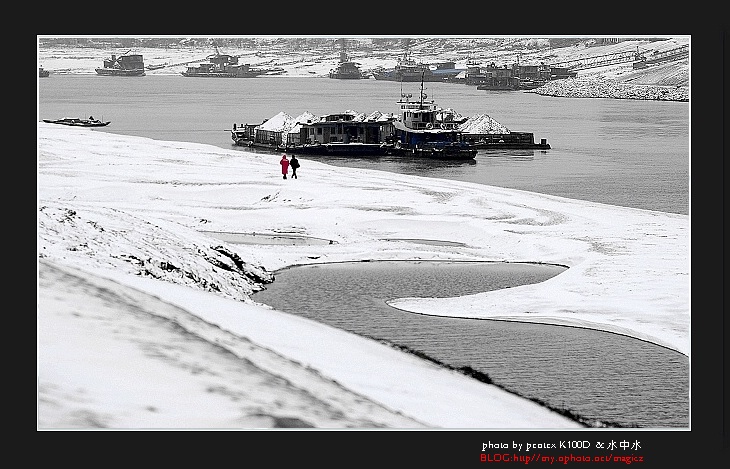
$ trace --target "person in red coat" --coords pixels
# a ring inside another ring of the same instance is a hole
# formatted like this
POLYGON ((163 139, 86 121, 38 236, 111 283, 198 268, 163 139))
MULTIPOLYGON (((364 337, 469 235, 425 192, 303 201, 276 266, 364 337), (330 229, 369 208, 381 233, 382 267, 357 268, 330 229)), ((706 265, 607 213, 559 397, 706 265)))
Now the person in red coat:
POLYGON ((287 177, 289 166, 289 161, 287 158, 286 154, 283 154, 282 158, 280 161, 281 167, 282 169, 283 179, 287 179, 287 177))

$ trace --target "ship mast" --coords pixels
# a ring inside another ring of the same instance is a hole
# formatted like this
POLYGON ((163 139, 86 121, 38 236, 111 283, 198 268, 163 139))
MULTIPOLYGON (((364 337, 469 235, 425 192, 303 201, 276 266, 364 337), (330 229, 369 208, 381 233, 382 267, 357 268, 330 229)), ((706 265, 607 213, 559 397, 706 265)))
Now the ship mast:
POLYGON ((424 109, 423 103, 425 98, 427 98, 427 96, 424 92, 424 79, 425 71, 422 71, 421 83, 420 90, 420 98, 419 109, 424 109))

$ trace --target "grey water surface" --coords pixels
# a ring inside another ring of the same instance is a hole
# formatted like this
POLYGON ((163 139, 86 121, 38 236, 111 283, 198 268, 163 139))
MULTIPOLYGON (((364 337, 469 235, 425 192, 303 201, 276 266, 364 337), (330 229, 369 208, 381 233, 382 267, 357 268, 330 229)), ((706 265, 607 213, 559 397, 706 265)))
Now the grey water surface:
MULTIPOLYGON (((407 160, 386 157, 355 159, 350 158, 302 157, 302 177, 306 177, 306 161, 310 158, 337 166, 365 168, 485 184, 615 205, 682 214, 689 214, 690 157, 689 152, 689 103, 617 99, 545 97, 533 93, 484 91, 463 84, 445 83, 426 83, 426 93, 440 106, 453 109, 466 117, 485 113, 512 131, 533 132, 536 142, 545 137, 552 148, 545 151, 480 151, 474 161, 457 163, 407 160)), ((39 119, 93 116, 112 123, 102 131, 164 140, 203 143, 242 151, 242 158, 251 149, 234 146, 230 136, 231 125, 246 123, 258 124, 282 111, 294 117, 308 111, 316 115, 352 110, 365 113, 398 111, 401 83, 378 80, 341 80, 301 77, 261 77, 250 79, 207 79, 176 76, 112 77, 56 74, 38 83, 39 119)), ((402 91, 417 94, 420 83, 404 83, 402 91)), ((272 154, 272 170, 276 170, 280 155, 272 154)))
POLYGON ((386 305, 387 300, 402 297, 453 297, 544 281, 562 272, 564 267, 544 265, 472 262, 392 261, 323 264, 293 267, 276 272, 276 280, 264 290, 253 295, 255 301, 368 337, 407 347, 440 363, 456 368, 468 367, 489 376, 494 383, 523 396, 542 402, 555 409, 567 409, 594 423, 601 422, 608 426, 655 428, 676 428, 689 426, 689 359, 681 353, 625 336, 580 328, 513 322, 429 316, 402 311, 386 305))

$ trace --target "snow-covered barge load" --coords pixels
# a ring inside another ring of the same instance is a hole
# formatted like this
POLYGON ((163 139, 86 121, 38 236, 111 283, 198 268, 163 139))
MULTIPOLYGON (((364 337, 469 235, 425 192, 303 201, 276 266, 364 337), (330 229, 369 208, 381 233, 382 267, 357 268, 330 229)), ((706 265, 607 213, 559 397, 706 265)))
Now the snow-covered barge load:
POLYGON ((506 127, 485 114, 479 114, 465 120, 459 125, 460 135, 460 141, 467 143, 478 149, 533 149, 546 150, 551 148, 550 144, 543 137, 538 144, 535 140, 533 132, 517 132, 511 131, 506 127))
POLYGON ((300 154, 330 156, 373 157, 390 155, 426 157, 453 160, 473 160, 479 149, 551 149, 546 140, 536 143, 532 133, 511 131, 484 113, 467 119, 452 110, 443 110, 430 103, 406 100, 401 103, 401 115, 376 112, 367 115, 350 110, 340 113, 315 116, 307 111, 296 118, 282 112, 258 124, 232 124, 231 137, 235 145, 277 152, 283 151, 300 154))

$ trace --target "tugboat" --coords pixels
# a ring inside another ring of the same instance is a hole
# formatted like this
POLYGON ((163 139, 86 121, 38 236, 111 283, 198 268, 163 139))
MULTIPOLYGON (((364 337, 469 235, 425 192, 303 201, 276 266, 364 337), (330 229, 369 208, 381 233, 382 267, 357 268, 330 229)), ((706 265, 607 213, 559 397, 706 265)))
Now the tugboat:
POLYGON ((129 54, 128 56, 129 50, 127 52, 117 57, 116 55, 112 54, 110 59, 104 60, 103 67, 95 69, 96 73, 103 76, 145 76, 145 70, 143 56, 139 54, 129 54))
POLYGON ((346 50, 345 39, 339 39, 342 49, 340 53, 340 61, 336 68, 331 70, 329 73, 329 78, 338 79, 361 79, 366 77, 364 75, 360 70, 357 63, 349 60, 346 50))
POLYGON ((49 77, 50 73, 47 69, 46 71, 41 65, 39 68, 39 77, 49 77))
POLYGON ((461 134, 459 127, 460 121, 455 120, 452 114, 444 111, 436 105, 433 100, 426 101, 427 97, 425 93, 422 79, 419 98, 416 102, 409 100, 413 95, 402 93, 399 101, 400 109, 399 119, 393 123, 396 141, 395 146, 401 155, 452 160, 469 160, 474 159, 477 153, 477 148, 468 142, 462 141, 461 134))
POLYGON ((180 73, 186 77, 203 77, 226 78, 251 78, 266 74, 268 70, 254 69, 248 64, 238 64, 238 57, 220 53, 217 44, 213 43, 216 53, 208 57, 209 62, 201 64, 197 66, 188 66, 186 71, 180 73))

